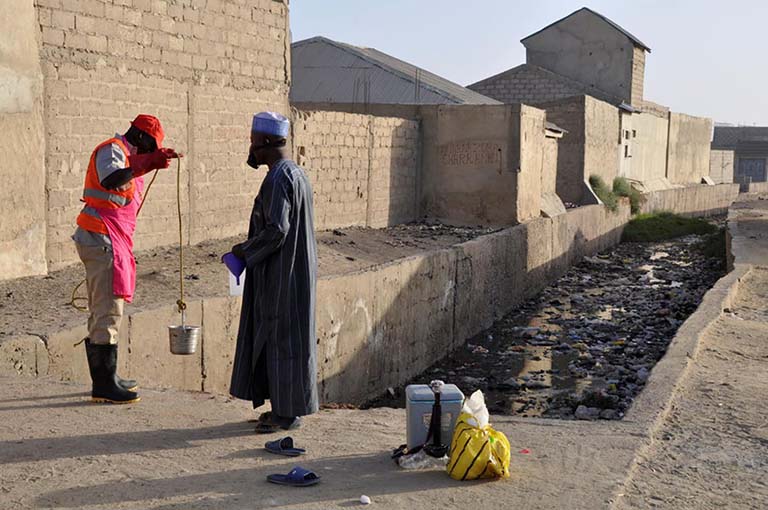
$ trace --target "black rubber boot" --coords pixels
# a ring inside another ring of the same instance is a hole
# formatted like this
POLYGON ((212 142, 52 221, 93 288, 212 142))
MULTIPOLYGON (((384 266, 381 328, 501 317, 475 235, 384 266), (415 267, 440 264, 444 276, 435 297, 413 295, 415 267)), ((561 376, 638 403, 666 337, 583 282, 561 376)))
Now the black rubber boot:
POLYGON ((127 390, 119 384, 116 373, 117 363, 117 345, 96 345, 87 340, 86 345, 87 356, 92 382, 92 401, 96 402, 122 404, 132 403, 140 401, 137 393, 127 390))
MULTIPOLYGON (((118 384, 128 391, 135 391, 138 389, 138 385, 137 381, 129 379, 123 379, 118 374, 117 378, 118 384)), ((85 337, 84 341, 86 345, 86 350, 90 344, 90 339, 85 337)))

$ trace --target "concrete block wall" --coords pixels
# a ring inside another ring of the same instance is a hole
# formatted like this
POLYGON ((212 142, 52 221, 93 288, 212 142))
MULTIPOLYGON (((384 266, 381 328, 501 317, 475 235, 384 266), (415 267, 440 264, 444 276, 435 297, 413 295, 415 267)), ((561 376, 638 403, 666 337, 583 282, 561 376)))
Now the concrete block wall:
POLYGON ((398 118, 371 117, 372 140, 371 149, 371 170, 369 182, 369 204, 367 225, 376 228, 412 221, 420 217, 419 204, 419 189, 421 166, 421 136, 419 122, 398 118))
MULTIPOLYGON (((125 132, 129 122, 138 112, 158 115, 167 132, 166 144, 188 153, 184 161, 184 213, 190 217, 188 238, 195 241, 244 231, 252 199, 262 176, 246 168, 250 116, 261 109, 288 112, 289 57, 288 6, 283 1, 261 0, 246 3, 238 0, 135 0, 107 1, 35 0, 45 89, 45 122, 47 183, 46 189, 49 199, 47 258, 52 270, 77 260, 70 238, 80 204, 81 188, 90 153, 96 144, 117 132, 125 132)), ((175 177, 172 172, 162 172, 152 191, 136 232, 138 249, 172 243, 175 238, 175 177)))
POLYGON ((321 230, 346 226, 365 226, 367 218, 369 165, 370 161, 370 116, 334 112, 296 112, 293 130, 293 143, 297 163, 305 168, 313 186, 316 228, 321 230))
POLYGON ((643 103, 644 85, 644 77, 646 62, 646 53, 643 48, 635 47, 633 49, 632 63, 631 96, 631 104, 634 106, 639 106, 643 103))
POLYGON ((45 141, 43 135, 43 80, 37 48, 36 31, 37 24, 34 7, 31 0, 22 0, 0 10, 0 131, 4 134, 0 138, 0 180, 3 192, 0 210, 0 279, 45 273, 47 268, 45 253, 46 221, 45 169, 44 164, 45 141))
POLYGON ((294 110, 293 145, 297 162, 306 169, 313 185, 316 228, 320 230, 352 226, 382 227, 415 220, 418 216, 418 175, 420 170, 419 149, 420 139, 418 121, 327 111, 304 112, 294 110))
POLYGON ((670 182, 678 184, 698 184, 704 176, 709 175, 710 163, 710 153, 712 134, 712 119, 697 117, 671 112, 669 118, 669 140, 667 158, 667 177, 670 182))
POLYGON ((712 149, 710 152, 710 176, 717 184, 734 183, 734 150, 716 150, 712 149))
POLYGON ((561 79, 549 72, 531 65, 525 64, 467 87, 472 90, 503 103, 521 103, 536 104, 542 102, 551 101, 586 93, 587 87, 561 79))

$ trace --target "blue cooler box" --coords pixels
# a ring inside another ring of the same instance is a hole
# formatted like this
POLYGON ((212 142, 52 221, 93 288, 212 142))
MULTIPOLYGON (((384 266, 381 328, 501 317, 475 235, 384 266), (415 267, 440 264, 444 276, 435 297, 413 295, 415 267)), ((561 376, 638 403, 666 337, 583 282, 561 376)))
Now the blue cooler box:
MULTIPOLYGON (((428 384, 406 386, 407 444, 408 449, 425 444, 427 439, 434 401, 434 394, 428 384)), ((442 389, 441 396, 441 408, 442 412, 441 423, 442 428, 441 439, 443 444, 449 445, 452 439, 454 427, 463 406, 464 395, 455 384, 445 384, 442 389)))

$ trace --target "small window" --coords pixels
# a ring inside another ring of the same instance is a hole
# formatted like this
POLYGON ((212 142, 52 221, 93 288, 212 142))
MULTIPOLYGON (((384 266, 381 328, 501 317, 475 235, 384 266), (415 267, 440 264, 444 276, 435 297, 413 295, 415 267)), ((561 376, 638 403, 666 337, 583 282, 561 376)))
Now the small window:
POLYGON ((630 138, 630 132, 629 130, 625 130, 625 139, 629 140, 630 138))
POLYGON ((624 145, 624 157, 627 158, 631 158, 630 148, 629 144, 625 144, 627 145, 624 145))
POLYGON ((632 130, 632 137, 634 138, 638 137, 637 136, 636 130, 632 130))

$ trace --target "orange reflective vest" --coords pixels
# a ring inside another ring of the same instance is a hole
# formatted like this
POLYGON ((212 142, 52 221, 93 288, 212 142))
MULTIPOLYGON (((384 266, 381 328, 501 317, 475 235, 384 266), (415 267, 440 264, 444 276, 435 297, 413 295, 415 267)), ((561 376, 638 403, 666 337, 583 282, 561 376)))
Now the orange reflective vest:
POLYGON ((100 149, 111 144, 115 144, 123 151, 127 162, 130 154, 124 142, 118 138, 111 138, 97 146, 91 155, 85 178, 82 201, 86 204, 77 218, 77 225, 85 230, 107 235, 108 231, 104 222, 99 214, 98 209, 116 209, 127 206, 133 200, 136 188, 133 178, 126 185, 126 189, 122 191, 106 189, 101 185, 96 167, 96 155, 100 149))

